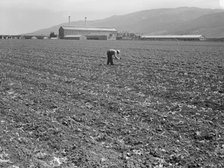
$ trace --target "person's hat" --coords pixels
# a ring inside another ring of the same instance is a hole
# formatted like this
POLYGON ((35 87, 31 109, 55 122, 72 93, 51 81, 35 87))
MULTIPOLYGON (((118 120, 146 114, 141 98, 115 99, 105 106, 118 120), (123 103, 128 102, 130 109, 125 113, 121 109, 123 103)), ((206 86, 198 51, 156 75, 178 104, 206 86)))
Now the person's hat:
POLYGON ((118 55, 120 52, 120 50, 117 50, 118 55))

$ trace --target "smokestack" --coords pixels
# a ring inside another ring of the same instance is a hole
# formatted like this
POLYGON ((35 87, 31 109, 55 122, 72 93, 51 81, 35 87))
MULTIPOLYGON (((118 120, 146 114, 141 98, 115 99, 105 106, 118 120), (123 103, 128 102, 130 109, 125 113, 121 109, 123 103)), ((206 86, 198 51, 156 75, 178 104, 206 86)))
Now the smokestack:
POLYGON ((87 17, 85 17, 85 27, 87 23, 87 17))
POLYGON ((70 26, 70 16, 68 16, 68 23, 70 26))

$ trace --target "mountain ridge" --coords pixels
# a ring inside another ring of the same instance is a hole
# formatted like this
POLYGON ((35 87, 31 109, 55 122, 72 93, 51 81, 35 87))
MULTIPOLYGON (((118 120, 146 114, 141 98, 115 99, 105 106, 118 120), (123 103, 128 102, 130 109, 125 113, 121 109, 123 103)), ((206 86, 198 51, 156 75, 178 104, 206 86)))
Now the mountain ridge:
MULTIPOLYGON (((177 8, 172 8, 154 9, 139 11, 123 15, 114 15, 105 19, 93 20, 88 21, 87 24, 88 27, 111 27, 115 28, 120 32, 127 32, 140 34, 155 35, 180 34, 201 34, 205 36, 210 38, 219 37, 224 37, 224 22, 220 21, 224 19, 224 10, 218 9, 206 9, 191 7, 181 7, 177 8)), ((60 26, 68 26, 68 23, 64 23, 44 29, 39 30, 29 34, 38 34, 49 35, 51 31, 58 34, 58 30, 60 26)), ((70 23, 71 26, 82 27, 86 26, 84 21, 74 21, 70 23)))

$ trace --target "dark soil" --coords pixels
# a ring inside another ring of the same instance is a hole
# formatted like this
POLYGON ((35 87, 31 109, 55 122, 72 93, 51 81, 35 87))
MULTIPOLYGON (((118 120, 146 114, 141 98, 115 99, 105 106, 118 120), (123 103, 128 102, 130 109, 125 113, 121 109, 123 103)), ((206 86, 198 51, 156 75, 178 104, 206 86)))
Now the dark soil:
POLYGON ((0 167, 17 168, 119 168, 135 168, 192 167, 224 168, 224 43, 200 42, 167 42, 113 41, 74 41, 52 40, 0 40, 0 167), (115 66, 106 66, 106 52, 107 48, 117 48, 121 50, 121 60, 115 60, 115 66))

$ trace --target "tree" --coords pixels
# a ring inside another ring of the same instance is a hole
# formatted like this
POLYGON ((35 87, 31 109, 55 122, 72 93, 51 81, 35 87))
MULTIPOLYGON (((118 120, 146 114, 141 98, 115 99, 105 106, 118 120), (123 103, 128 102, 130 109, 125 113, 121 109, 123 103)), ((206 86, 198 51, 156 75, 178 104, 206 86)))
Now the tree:
POLYGON ((55 37, 57 37, 57 35, 53 32, 50 33, 50 38, 55 37))

